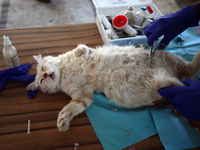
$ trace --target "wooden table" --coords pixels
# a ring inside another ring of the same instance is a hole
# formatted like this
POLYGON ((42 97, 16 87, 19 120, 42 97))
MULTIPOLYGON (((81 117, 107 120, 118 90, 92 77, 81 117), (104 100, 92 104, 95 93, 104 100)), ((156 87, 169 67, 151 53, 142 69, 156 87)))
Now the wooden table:
MULTIPOLYGON (((56 126, 56 122, 59 111, 70 101, 70 97, 62 93, 54 94, 45 94, 39 91, 37 95, 34 99, 28 99, 26 87, 28 83, 14 81, 8 83, 0 92, 0 150, 7 150, 46 149, 69 149, 74 150, 74 143, 79 143, 78 150, 102 150, 103 148, 96 135, 85 112, 72 119, 69 131, 62 133, 59 132, 56 126), (30 122, 30 134, 27 134, 28 119, 30 122)), ((102 44, 102 41, 95 23, 91 24, 67 25, 60 26, 33 28, 29 28, 6 30, 0 30, 0 35, 1 39, 0 44, 0 50, 3 50, 2 39, 3 35, 8 34, 14 46, 17 48, 20 61, 21 64, 29 63, 33 64, 28 74, 36 74, 36 63, 32 56, 36 54, 50 55, 57 56, 57 55, 71 50, 77 46, 77 44, 83 43, 91 47, 95 47, 102 44)), ((157 135, 151 137, 132 146, 136 149, 142 150, 157 149, 159 150, 164 149, 157 135)), ((2 53, 0 53, 0 71, 6 69, 5 62, 2 53)))

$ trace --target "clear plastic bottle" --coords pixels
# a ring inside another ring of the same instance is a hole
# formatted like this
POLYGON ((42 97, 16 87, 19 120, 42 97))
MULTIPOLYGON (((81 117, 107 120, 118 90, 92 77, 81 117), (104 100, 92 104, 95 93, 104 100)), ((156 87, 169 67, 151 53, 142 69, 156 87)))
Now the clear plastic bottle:
POLYGON ((128 19, 128 23, 132 28, 133 26, 135 13, 134 15, 134 7, 133 6, 129 6, 128 8, 129 9, 125 11, 124 14, 125 15, 126 15, 128 19))
POLYGON ((147 6, 147 10, 145 11, 146 15, 146 16, 145 20, 141 27, 143 28, 150 23, 154 21, 154 19, 149 17, 149 15, 153 13, 153 11, 151 7, 149 6, 147 6))
POLYGON ((7 68, 13 68, 19 66, 20 66, 20 64, 16 48, 13 46, 11 41, 10 40, 8 35, 4 35, 3 38, 3 46, 4 44, 3 54, 6 64, 7 68))
POLYGON ((148 15, 152 13, 153 13, 153 11, 150 6, 146 7, 141 7, 141 10, 137 11, 135 14, 134 22, 134 26, 139 27, 141 27, 146 20, 148 15))

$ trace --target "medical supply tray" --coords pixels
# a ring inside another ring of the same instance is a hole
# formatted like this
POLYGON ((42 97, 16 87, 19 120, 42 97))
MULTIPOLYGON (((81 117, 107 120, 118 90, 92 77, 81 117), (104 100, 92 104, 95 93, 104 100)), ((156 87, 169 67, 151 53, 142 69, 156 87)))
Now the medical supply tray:
POLYGON ((105 16, 115 16, 119 14, 123 14, 125 10, 127 10, 129 5, 134 7, 134 12, 136 12, 140 10, 142 6, 146 6, 144 7, 150 6, 153 11, 154 12, 147 17, 149 17, 155 19, 161 17, 162 15, 161 13, 156 6, 157 5, 152 4, 152 0, 93 0, 93 2, 96 8, 96 23, 102 39, 105 45, 115 44, 116 45, 129 45, 136 44, 134 45, 142 44, 146 44, 146 40, 147 40, 146 36, 144 34, 133 37, 128 37, 116 39, 111 39, 107 36, 105 28, 102 21, 101 22, 100 15, 102 14, 105 16))

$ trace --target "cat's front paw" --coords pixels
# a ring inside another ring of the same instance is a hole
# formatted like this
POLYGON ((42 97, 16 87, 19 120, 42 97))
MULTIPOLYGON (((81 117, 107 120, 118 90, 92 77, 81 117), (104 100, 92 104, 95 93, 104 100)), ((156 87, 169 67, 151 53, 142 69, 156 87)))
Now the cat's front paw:
POLYGON ((64 132, 68 130, 71 118, 70 120, 69 116, 70 118, 70 113, 65 110, 62 110, 59 114, 57 121, 57 126, 60 132, 64 132))

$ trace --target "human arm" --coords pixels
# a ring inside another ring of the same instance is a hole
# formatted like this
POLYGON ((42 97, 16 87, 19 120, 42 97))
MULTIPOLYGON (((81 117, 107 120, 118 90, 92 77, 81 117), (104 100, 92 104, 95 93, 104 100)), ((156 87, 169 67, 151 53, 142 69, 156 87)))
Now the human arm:
POLYGON ((160 95, 166 98, 166 100, 170 102, 174 108, 178 110, 181 114, 184 117, 191 120, 196 120, 200 121, 200 82, 188 79, 184 79, 183 82, 186 86, 174 86, 162 88, 159 91, 160 95))
POLYGON ((200 21, 200 1, 197 2, 191 5, 196 9, 197 15, 200 21))
POLYGON ((193 26, 197 26, 199 22, 199 13, 200 1, 192 5, 188 5, 183 8, 180 10, 174 13, 163 16, 157 19, 153 22, 144 27, 144 32, 148 39, 147 40, 148 45, 152 45, 154 41, 158 39, 160 36, 164 35, 164 37, 162 41, 161 42, 162 45, 168 45, 171 40, 179 34, 185 30, 189 27, 193 26))

